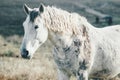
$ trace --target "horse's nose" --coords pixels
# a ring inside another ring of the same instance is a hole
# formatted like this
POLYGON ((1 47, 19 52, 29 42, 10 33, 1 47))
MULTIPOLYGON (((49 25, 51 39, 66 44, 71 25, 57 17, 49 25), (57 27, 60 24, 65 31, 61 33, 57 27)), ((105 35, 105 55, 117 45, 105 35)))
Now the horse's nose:
POLYGON ((21 54, 22 57, 28 59, 30 58, 29 53, 29 51, 25 49, 24 48, 21 54))

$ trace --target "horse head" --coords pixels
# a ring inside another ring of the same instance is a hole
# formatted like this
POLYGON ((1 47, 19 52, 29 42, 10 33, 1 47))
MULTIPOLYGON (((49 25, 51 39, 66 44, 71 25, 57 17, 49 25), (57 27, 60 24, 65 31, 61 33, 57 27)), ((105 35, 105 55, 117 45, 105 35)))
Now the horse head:
POLYGON ((25 3, 24 7, 23 7, 26 14, 27 15, 26 19, 23 23, 24 31, 24 36, 21 46, 21 50, 20 48, 21 52, 21 55, 23 58, 27 58, 28 59, 32 58, 33 55, 40 45, 41 46, 47 39, 48 35, 48 31, 46 27, 44 25, 44 20, 43 20, 41 15, 43 14, 44 10, 44 5, 41 4, 39 8, 33 8, 35 9, 29 8, 25 3))

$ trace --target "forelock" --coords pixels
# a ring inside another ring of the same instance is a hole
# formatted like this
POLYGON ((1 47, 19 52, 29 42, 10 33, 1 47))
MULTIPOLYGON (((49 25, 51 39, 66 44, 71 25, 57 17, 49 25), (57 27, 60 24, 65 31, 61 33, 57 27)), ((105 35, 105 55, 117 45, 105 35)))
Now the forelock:
POLYGON ((39 15, 39 12, 34 10, 30 12, 30 21, 33 22, 34 22, 35 18, 39 15))

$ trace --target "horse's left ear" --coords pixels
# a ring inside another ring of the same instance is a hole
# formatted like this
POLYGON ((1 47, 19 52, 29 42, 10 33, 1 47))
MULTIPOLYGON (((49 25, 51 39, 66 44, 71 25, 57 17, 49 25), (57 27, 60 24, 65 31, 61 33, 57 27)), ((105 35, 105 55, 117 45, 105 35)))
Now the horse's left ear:
POLYGON ((26 14, 29 14, 30 10, 30 9, 25 3, 23 7, 23 8, 26 14))
POLYGON ((44 9, 44 5, 42 3, 39 8, 40 13, 43 13, 44 9))

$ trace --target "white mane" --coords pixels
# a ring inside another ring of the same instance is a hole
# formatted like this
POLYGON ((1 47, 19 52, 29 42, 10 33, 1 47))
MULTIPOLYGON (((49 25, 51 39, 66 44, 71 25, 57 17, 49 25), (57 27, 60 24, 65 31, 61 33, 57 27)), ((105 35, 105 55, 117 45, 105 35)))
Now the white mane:
POLYGON ((73 32, 72 33, 72 34, 76 34, 76 35, 80 33, 80 26, 88 21, 84 18, 84 17, 79 15, 76 13, 70 13, 64 10, 58 9, 54 7, 48 7, 50 6, 46 7, 45 6, 45 10, 43 14, 42 15, 43 19, 44 17, 45 25, 47 28, 56 32, 56 31, 59 32, 63 32, 63 34, 65 30, 66 31, 69 33, 73 32))

